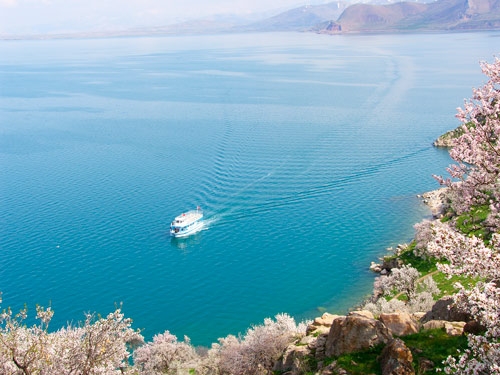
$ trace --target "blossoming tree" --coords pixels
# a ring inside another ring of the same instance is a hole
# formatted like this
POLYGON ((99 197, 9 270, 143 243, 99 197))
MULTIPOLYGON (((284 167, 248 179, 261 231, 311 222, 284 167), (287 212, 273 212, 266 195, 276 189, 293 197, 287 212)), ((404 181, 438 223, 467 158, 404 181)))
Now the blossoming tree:
POLYGON ((448 275, 460 274, 477 278, 481 281, 471 288, 458 284, 459 291, 455 297, 456 303, 471 313, 486 329, 484 335, 468 335, 469 348, 457 358, 448 358, 446 372, 460 374, 500 374, 500 183, 500 60, 496 58, 494 64, 481 63, 482 72, 490 79, 481 87, 473 90, 473 98, 465 102, 464 108, 459 108, 457 116, 462 122, 462 134, 456 141, 455 145, 450 151, 450 155, 457 163, 448 168, 451 178, 437 177, 440 182, 449 187, 451 204, 456 219, 446 224, 440 222, 426 223, 417 227, 417 241, 419 247, 425 247, 430 255, 447 261, 440 265, 440 269, 448 275), (478 237, 470 233, 460 233, 457 217, 475 211, 478 206, 487 207, 487 217, 482 224, 487 228, 488 238, 478 237))
POLYGON ((481 63, 482 72, 490 79, 481 87, 473 90, 473 97, 465 102, 464 108, 458 108, 457 118, 462 122, 461 128, 462 134, 457 140, 455 145, 450 151, 450 155, 457 163, 447 168, 451 178, 446 179, 436 176, 441 183, 449 186, 452 193, 452 206, 456 213, 460 214, 469 210, 476 205, 491 204, 492 213, 497 214, 500 202, 500 144, 498 140, 500 132, 500 61, 497 57, 492 65, 485 62, 481 63))
POLYGON ((0 316, 0 373, 7 375, 31 375, 70 374, 74 375, 121 374, 129 367, 130 346, 144 342, 142 336, 136 331, 131 328, 131 320, 124 317, 119 308, 105 317, 96 317, 92 314, 87 314, 84 322, 78 326, 69 326, 50 333, 48 327, 54 311, 49 308, 36 307, 38 323, 28 327, 25 323, 28 311, 25 307, 16 315, 9 309, 4 310, 0 316))

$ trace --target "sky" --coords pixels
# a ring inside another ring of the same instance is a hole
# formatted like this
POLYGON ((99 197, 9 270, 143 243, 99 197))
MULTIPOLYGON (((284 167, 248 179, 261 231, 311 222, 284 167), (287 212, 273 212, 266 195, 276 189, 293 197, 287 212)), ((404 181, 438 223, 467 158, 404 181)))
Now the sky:
POLYGON ((0 34, 11 34, 52 33, 111 30, 138 27, 159 26, 216 15, 231 15, 246 16, 254 13, 269 12, 278 12, 309 4, 319 4, 329 2, 324 0, 0 0, 0 34))

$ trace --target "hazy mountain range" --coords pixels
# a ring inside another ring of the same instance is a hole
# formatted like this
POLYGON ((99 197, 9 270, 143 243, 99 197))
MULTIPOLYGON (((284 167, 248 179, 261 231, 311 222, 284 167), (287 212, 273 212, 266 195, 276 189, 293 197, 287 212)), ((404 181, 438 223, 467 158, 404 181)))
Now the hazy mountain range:
MULTIPOLYGON (((412 2, 403 2, 385 5, 361 4, 355 4, 347 8, 333 24, 338 27, 336 32, 400 32, 405 31, 472 30, 500 29, 500 0, 439 0, 427 4, 412 2)), ((324 24, 312 27, 319 32, 329 32, 328 27, 333 28, 331 23, 324 24)))
POLYGON ((240 28, 244 30, 261 31, 314 31, 322 33, 361 32, 388 32, 469 30, 500 29, 500 0, 438 0, 431 2, 403 2, 379 4, 371 3, 361 3, 355 4, 339 1, 324 5, 308 6, 293 9, 270 18, 240 28))
POLYGON ((350 1, 338 1, 320 5, 311 5, 295 8, 270 17, 256 18, 241 18, 228 16, 207 18, 163 26, 138 28, 110 31, 90 32, 75 34, 44 35, 43 37, 100 36, 149 35, 190 34, 239 32, 294 31, 334 34, 343 33, 398 32, 488 30, 500 29, 500 0, 464 0, 410 1, 389 3, 385 0, 375 1, 354 4, 350 1))

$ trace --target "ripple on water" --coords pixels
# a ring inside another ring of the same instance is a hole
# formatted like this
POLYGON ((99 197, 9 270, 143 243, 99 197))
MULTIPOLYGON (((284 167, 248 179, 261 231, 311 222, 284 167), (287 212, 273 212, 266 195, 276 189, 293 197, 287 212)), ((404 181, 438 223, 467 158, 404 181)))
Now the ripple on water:
POLYGON ((95 41, 39 41, 31 47, 40 52, 25 60, 25 44, 14 42, 0 58, 3 97, 1 147, 0 273, 4 305, 51 304, 55 311, 53 327, 82 319, 85 311, 109 312, 119 303, 148 338, 165 330, 192 337, 194 344, 206 345, 230 333, 236 334, 282 311, 308 319, 322 311, 343 312, 370 291, 371 276, 366 267, 390 245, 412 237, 412 224, 425 215, 414 195, 437 186, 430 176, 449 165, 448 155, 430 146, 433 137, 453 127, 453 112, 477 81, 479 54, 487 59, 495 53, 488 35, 477 33, 459 36, 375 36, 371 38, 319 38, 315 35, 268 35, 264 38, 218 36, 198 38, 150 38, 146 44, 132 38, 95 41), (167 227, 174 216, 199 205, 205 210, 205 229, 184 240, 170 238, 167 227), (460 42, 470 57, 451 56, 445 65, 440 51, 460 42), (127 69, 130 56, 143 71, 127 69), (88 85, 84 74, 107 85, 88 85), (69 62, 79 59, 78 72, 69 62), (427 53, 430 45, 435 47, 436 55, 427 53))

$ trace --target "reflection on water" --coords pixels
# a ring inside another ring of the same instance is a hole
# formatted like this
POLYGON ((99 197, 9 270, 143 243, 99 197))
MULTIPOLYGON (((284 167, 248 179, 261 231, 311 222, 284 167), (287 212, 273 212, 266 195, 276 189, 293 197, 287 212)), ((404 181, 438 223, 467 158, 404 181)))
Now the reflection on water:
POLYGON ((202 239, 202 233, 205 229, 204 227, 202 230, 196 233, 186 237, 182 237, 180 238, 171 236, 171 241, 170 239, 171 246, 183 251, 190 247, 200 244, 202 239))

